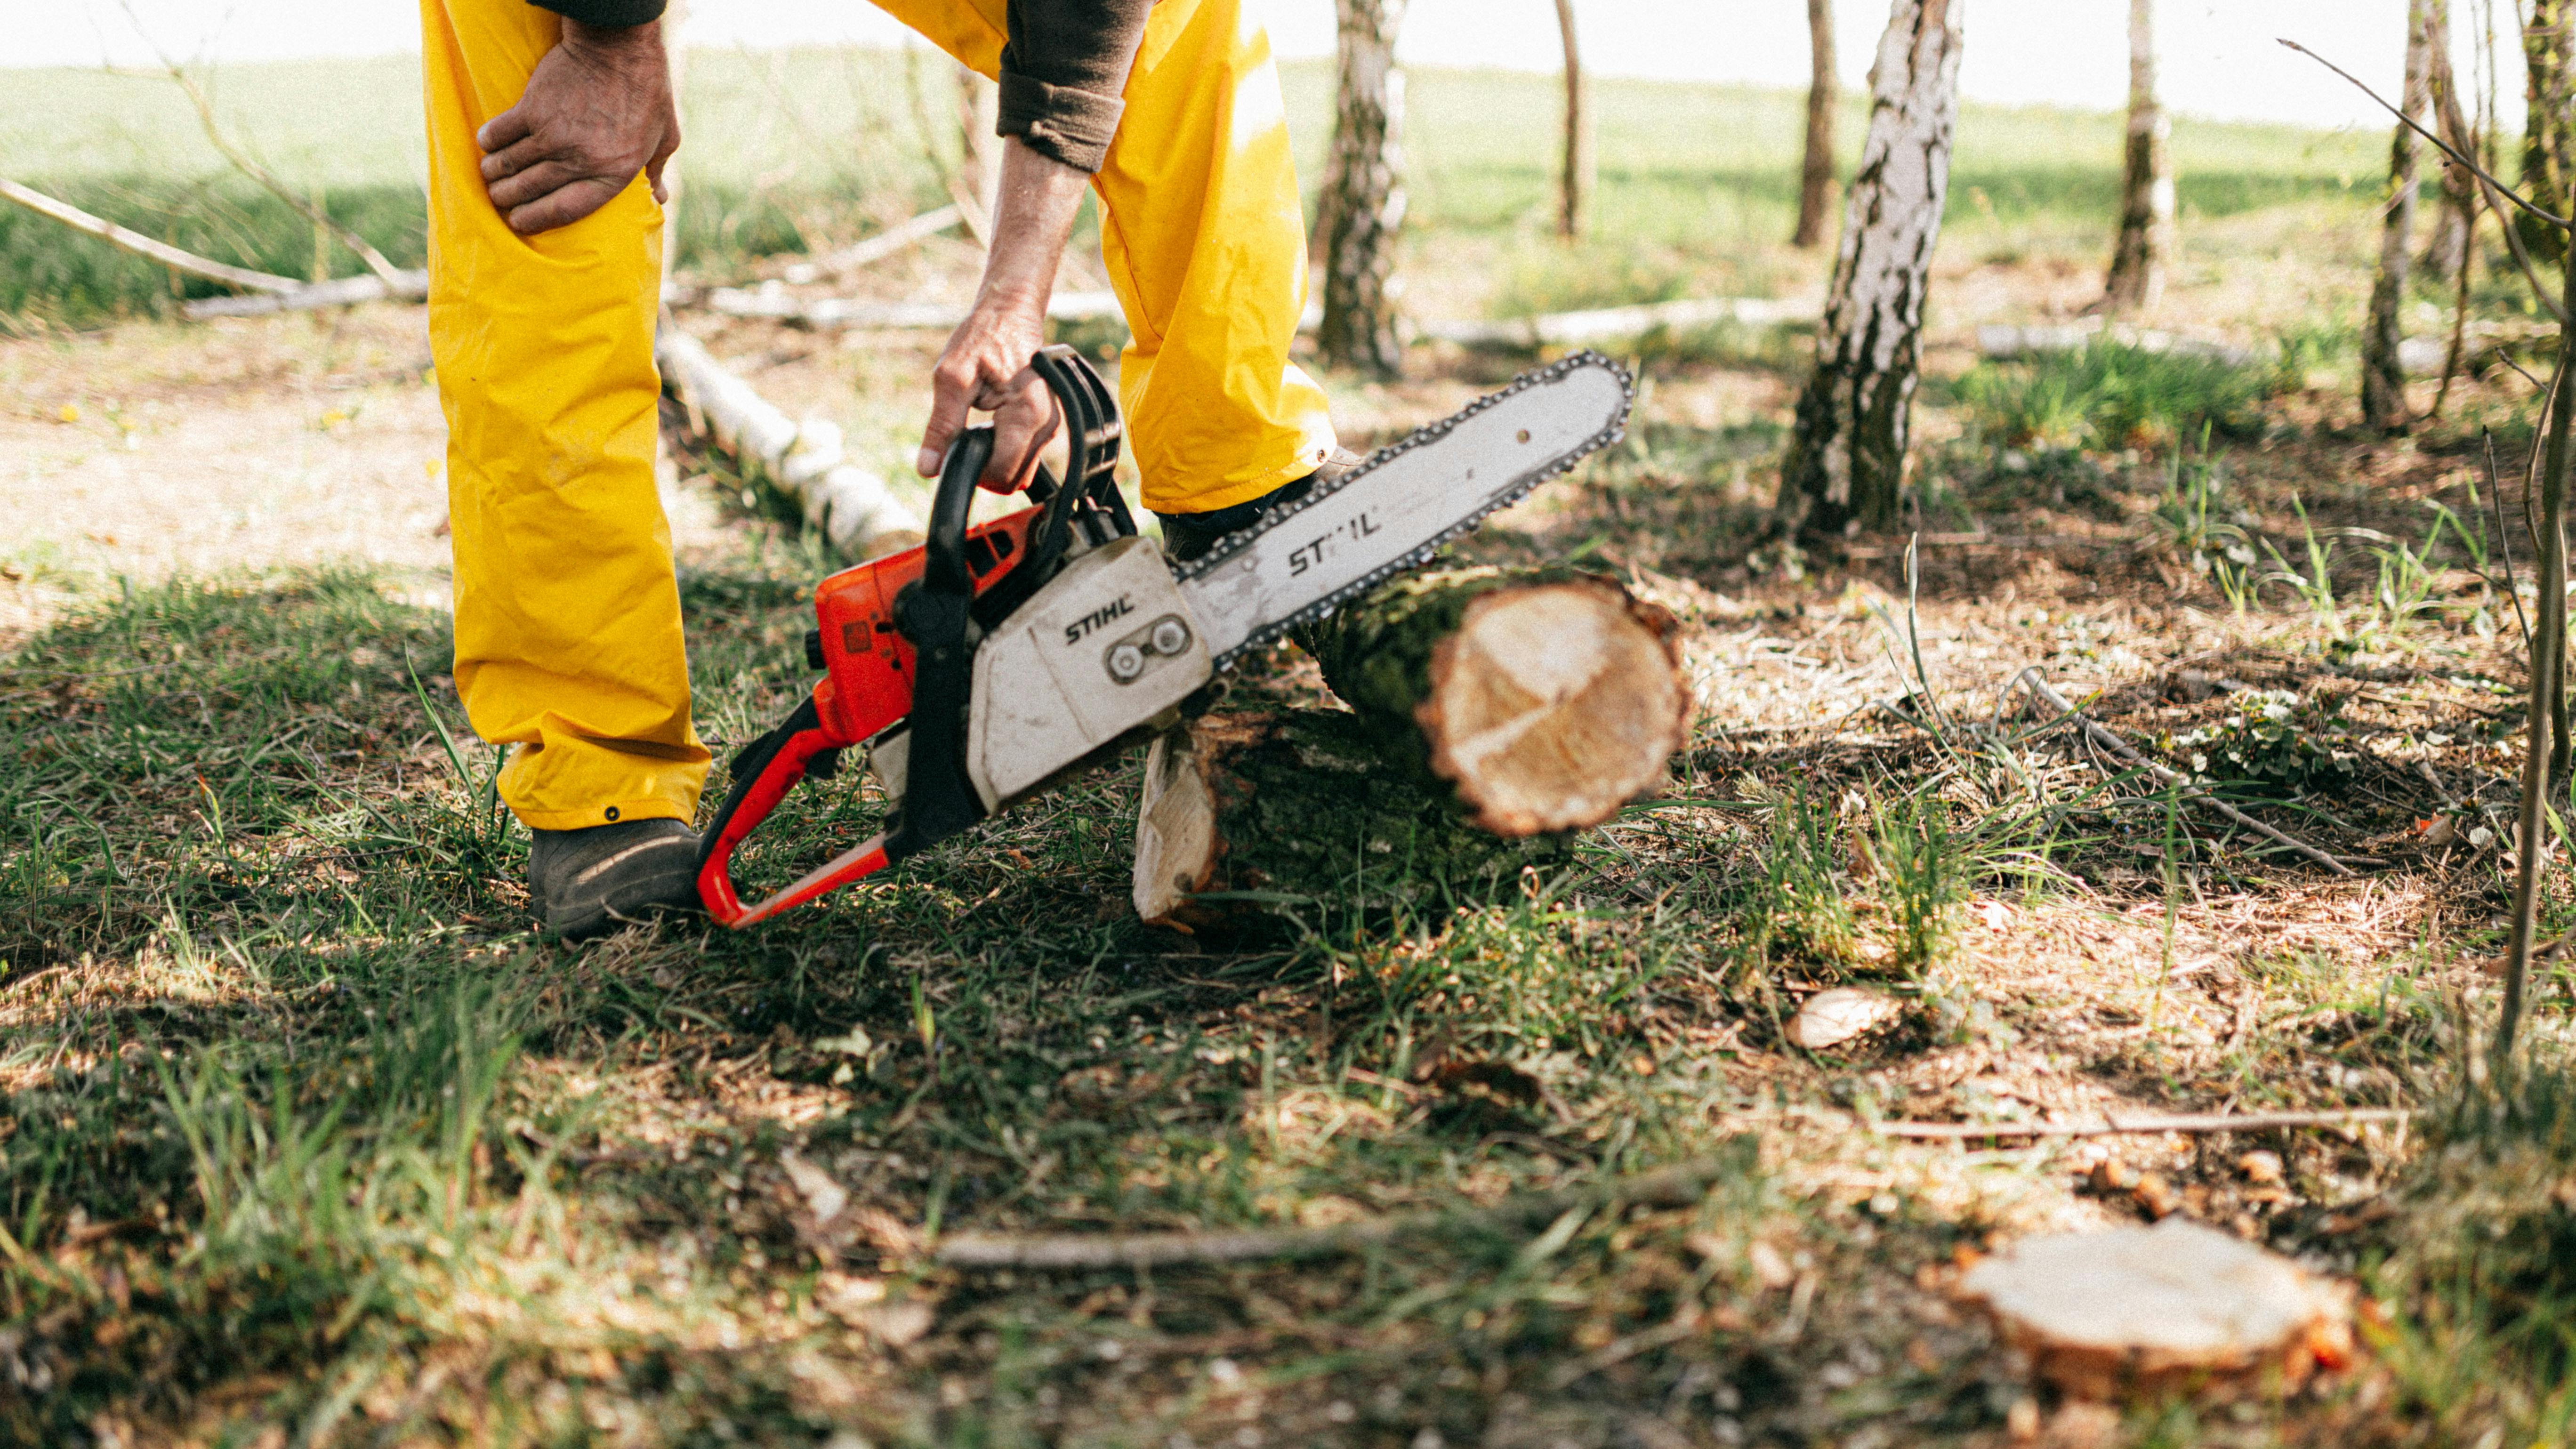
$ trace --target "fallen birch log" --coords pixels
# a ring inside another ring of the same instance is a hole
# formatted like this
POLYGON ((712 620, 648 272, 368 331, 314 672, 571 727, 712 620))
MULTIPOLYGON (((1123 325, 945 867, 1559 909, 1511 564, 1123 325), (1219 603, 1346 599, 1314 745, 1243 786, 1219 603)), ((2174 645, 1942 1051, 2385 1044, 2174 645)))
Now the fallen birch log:
POLYGON ((1418 337, 1466 346, 1530 349, 1592 345, 1642 336, 1658 329, 1675 330, 1730 324, 1757 326, 1815 322, 1822 314, 1822 298, 1768 299, 1720 298, 1684 300, 1488 321, 1425 321, 1415 326, 1418 337))
POLYGON ((1399 580, 1299 634, 1351 710, 1215 714, 1165 733, 1150 752, 1131 884, 1139 916, 1151 923, 1196 930, 1233 925, 1310 901, 1411 899, 1565 859, 1565 833, 1598 824, 1657 783, 1687 730, 1692 695, 1679 676, 1671 618, 1607 580, 1568 569, 1442 571, 1399 580))
MULTIPOLYGON (((966 320, 967 308, 943 303, 883 303, 834 298, 806 299, 791 295, 783 282, 770 282, 753 289, 717 288, 706 293, 702 304, 721 315, 777 321, 817 329, 950 330, 966 320)), ((1048 318, 1059 321, 1089 320, 1121 314, 1115 294, 1105 292, 1065 292, 1050 299, 1048 318)))
POLYGON ((794 421, 715 360, 700 343, 677 329, 665 326, 656 337, 656 362, 666 383, 703 418, 716 444, 733 453, 746 468, 756 467, 801 501, 805 519, 848 557, 865 558, 921 542, 923 525, 915 514, 891 494, 883 477, 845 460, 840 428, 825 420, 794 421))
POLYGON ((2267 365, 2277 358, 2274 352, 2094 319, 2064 324, 1998 325, 1981 326, 1976 333, 1979 354, 1993 361, 2019 361, 2086 350, 2100 340, 2131 347, 2143 352, 2204 359, 2240 367, 2267 365))
POLYGON ((292 294, 310 285, 296 279, 214 261, 135 232, 5 178, 0 178, 0 197, 125 250, 179 271, 240 289, 278 294, 292 294))
POLYGON ((188 320, 266 315, 278 312, 354 305, 386 299, 415 303, 426 299, 429 279, 425 270, 398 271, 392 283, 373 275, 350 277, 299 286, 295 291, 200 299, 184 303, 181 314, 188 320))

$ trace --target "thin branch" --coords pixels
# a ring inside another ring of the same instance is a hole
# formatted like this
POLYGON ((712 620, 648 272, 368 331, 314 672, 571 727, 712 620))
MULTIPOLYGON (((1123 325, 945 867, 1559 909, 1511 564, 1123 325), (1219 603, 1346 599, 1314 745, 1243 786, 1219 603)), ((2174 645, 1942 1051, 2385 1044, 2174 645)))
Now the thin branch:
POLYGON ((299 280, 210 260, 99 218, 79 208, 4 178, 0 178, 0 197, 171 268, 237 288, 283 295, 297 292, 307 285, 299 280))
POLYGON ((123 8, 136 30, 151 44, 169 79, 179 86, 192 103, 208 141, 235 168, 315 224, 328 229, 350 248, 389 290, 398 290, 406 284, 402 272, 353 230, 330 217, 326 211, 298 195, 236 145, 221 131, 209 97, 177 61, 161 50, 129 0, 124 0, 123 8))
POLYGON ((2569 314, 2539 277, 2525 247, 2502 202, 2509 201, 2542 222, 2568 232, 2572 223, 2541 209, 2495 178, 2473 159, 2462 155, 2347 71, 2295 41, 2279 37, 2278 44, 2313 59, 2363 92, 2368 98, 2390 112, 2403 125, 2421 135, 2476 178, 2486 194, 2488 205, 2497 212, 2508 246, 2539 303, 2561 324, 2569 322, 2569 314))
POLYGON ((2087 739, 2164 783, 2182 792, 2185 798, 2340 875, 2352 874, 2354 866, 2383 867, 2387 862, 2367 857, 2338 857, 2287 834, 2231 806, 2175 772, 2146 759, 2117 734, 2093 720, 2046 682, 2035 666, 2020 672, 2013 684, 2028 686, 2034 694, 2078 724, 2087 739))
POLYGON ((1524 1195, 1491 1209, 1463 1211, 1439 1210, 1375 1218, 1328 1228, 1127 1234, 1011 1235, 965 1234, 941 1239, 932 1256, 945 1266, 985 1270, 1024 1269, 1070 1271, 1333 1257, 1362 1252, 1403 1237, 1468 1230, 1520 1230, 1578 1211, 1628 1203, 1670 1208, 1696 1206, 1712 1183, 1743 1171, 1743 1160, 1732 1154, 1718 1154, 1621 1180, 1599 1188, 1524 1195))
POLYGON ((1986 1123, 1874 1122, 1869 1129, 1884 1136, 1915 1140, 1962 1140, 1998 1137, 2071 1138, 2168 1133, 2205 1134, 2407 1120, 2415 1114, 2409 1109, 2368 1108, 2304 1112, 2187 1114, 2127 1117, 2108 1114, 2099 1123, 1986 1123))

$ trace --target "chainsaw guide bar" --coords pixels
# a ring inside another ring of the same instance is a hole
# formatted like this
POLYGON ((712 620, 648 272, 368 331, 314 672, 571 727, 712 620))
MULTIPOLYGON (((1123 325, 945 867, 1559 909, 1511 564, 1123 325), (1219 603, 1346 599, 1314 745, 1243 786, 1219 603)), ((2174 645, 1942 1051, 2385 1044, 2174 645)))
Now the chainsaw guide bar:
POLYGON ((1427 564, 1437 550, 1594 452, 1622 441, 1634 391, 1630 372, 1589 349, 1529 373, 1452 415, 1381 448, 1339 481, 1265 514, 1253 526, 1219 541, 1205 557, 1171 568, 1205 626, 1218 670, 1367 593, 1391 578, 1427 564))

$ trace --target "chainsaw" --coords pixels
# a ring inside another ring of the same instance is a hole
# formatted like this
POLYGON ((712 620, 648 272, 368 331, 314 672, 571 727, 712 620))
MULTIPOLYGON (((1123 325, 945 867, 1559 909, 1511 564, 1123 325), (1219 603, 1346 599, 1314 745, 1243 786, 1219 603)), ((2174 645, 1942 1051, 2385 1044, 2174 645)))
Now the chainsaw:
POLYGON ((989 425, 964 430, 945 455, 922 546, 840 571, 818 585, 806 662, 824 676, 782 724, 745 746, 731 763, 731 790, 704 834, 697 887, 711 917, 736 929, 764 920, 928 850, 1181 716, 1185 706, 1240 656, 1428 561, 1438 547, 1622 435, 1633 388, 1627 371, 1593 351, 1570 355, 1377 452, 1347 475, 1280 506, 1187 564, 1171 562, 1138 529, 1114 481, 1123 429, 1108 387, 1078 352, 1055 345, 1031 364, 1063 409, 1068 451, 1062 480, 1041 467, 1023 509, 973 527, 968 517, 995 442, 989 425), (894 805, 889 827, 749 907, 740 900, 732 874, 734 853, 800 780, 832 777, 844 751, 861 746, 894 805))

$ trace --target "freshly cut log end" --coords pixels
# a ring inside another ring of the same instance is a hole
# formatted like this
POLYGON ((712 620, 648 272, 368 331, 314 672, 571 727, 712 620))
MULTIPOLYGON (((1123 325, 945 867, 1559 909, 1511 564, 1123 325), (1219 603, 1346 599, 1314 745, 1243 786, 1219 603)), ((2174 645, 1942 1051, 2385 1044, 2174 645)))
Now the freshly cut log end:
POLYGON ((1570 849, 1562 837, 1505 840, 1473 826, 1441 792, 1426 790, 1416 769, 1387 755, 1377 730, 1355 714, 1324 710, 1214 713, 1158 736, 1148 756, 1132 878, 1134 905, 1146 923, 1191 931, 1237 928, 1313 901, 1352 906, 1435 903, 1471 890, 1508 888, 1525 866, 1561 864, 1570 849))
POLYGON ((1657 784, 1686 735, 1693 698, 1681 675, 1674 620, 1610 580, 1569 569, 1510 570, 1475 567, 1401 579, 1301 634, 1332 688, 1392 745, 1409 739, 1417 761, 1451 786, 1477 826, 1513 838, 1596 826, 1657 784))
POLYGON ((1983 1302, 2012 1344, 2030 1356, 2035 1371, 2072 1396, 2101 1400, 2187 1389, 2265 1386, 2265 1380, 2293 1387, 2318 1369, 2339 1367, 2352 1353, 2347 1295, 2277 1254, 2180 1216, 2155 1225, 2028 1239, 1970 1269, 1961 1286, 1966 1296, 1983 1302))

